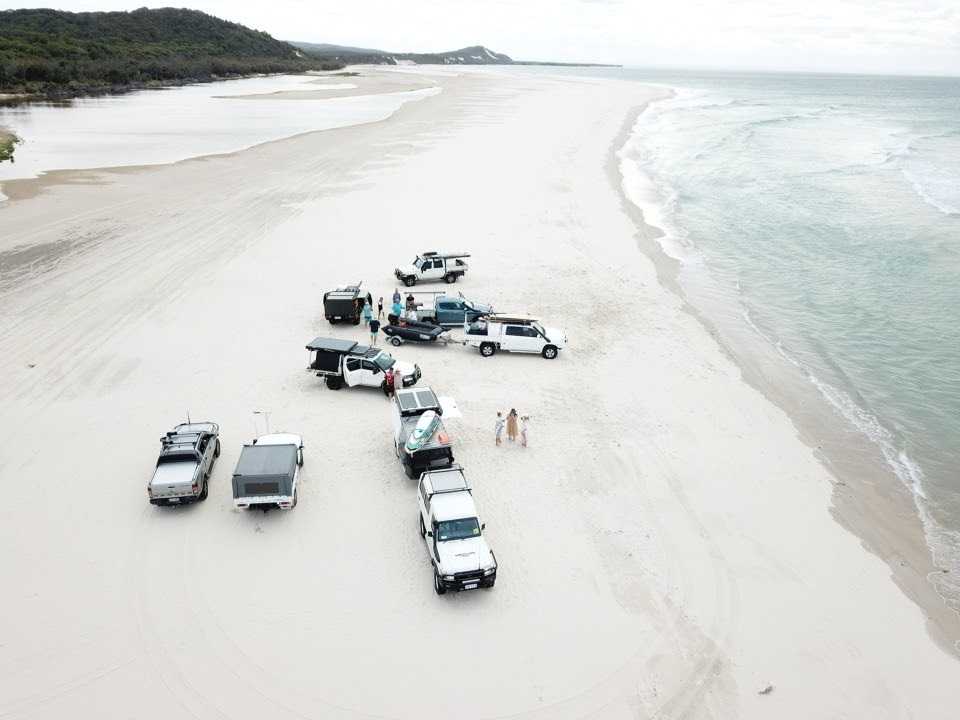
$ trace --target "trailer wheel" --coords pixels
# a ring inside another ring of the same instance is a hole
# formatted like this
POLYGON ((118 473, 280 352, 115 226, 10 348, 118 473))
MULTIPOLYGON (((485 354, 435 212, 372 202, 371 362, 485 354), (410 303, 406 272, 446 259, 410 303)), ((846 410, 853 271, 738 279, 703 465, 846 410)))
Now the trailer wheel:
POLYGON ((492 343, 486 342, 481 344, 479 349, 480 353, 483 357, 492 357, 496 351, 496 346, 492 343))
POLYGON ((416 280, 415 276, 406 276, 404 279, 405 286, 410 287, 414 286, 416 284, 416 280))
POLYGON ((343 382, 342 378, 334 376, 327 376, 325 382, 328 389, 333 390, 338 390, 343 386, 343 382))
POLYGON ((434 588, 437 595, 442 595, 446 593, 446 589, 443 585, 439 574, 435 569, 434 576, 434 588))
POLYGON ((402 345, 402 339, 398 336, 394 336, 390 338, 390 341, 393 346, 398 347, 402 345))
POLYGON ((542 356, 546 359, 554 359, 557 357, 558 351, 556 347, 551 345, 548 345, 543 348, 542 352, 542 356))
POLYGON ((444 277, 445 282, 448 284, 454 284, 457 280, 457 275, 452 272, 448 272, 444 277))

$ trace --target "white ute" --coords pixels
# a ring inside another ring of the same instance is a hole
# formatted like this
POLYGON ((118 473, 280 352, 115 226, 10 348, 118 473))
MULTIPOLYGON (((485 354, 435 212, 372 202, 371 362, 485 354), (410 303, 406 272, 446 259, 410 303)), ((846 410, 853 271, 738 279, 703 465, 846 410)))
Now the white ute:
POLYGON ((419 531, 424 539, 434 572, 434 590, 440 596, 449 590, 458 591, 493 587, 496 580, 497 562, 483 535, 485 525, 480 522, 471 491, 461 468, 456 465, 446 469, 429 471, 422 474, 418 490, 419 516, 419 531))
POLYGON ((470 324, 466 331, 464 343, 478 348, 482 356, 491 357, 499 350, 524 353, 538 354, 547 359, 554 359, 567 343, 567 336, 564 330, 544 326, 536 319, 528 316, 512 315, 490 315, 470 324))
POLYGON ((469 268, 464 259, 470 257, 470 253, 460 252, 443 252, 429 251, 416 256, 410 264, 397 267, 394 272, 397 279, 408 287, 415 286, 418 282, 443 281, 449 284, 456 282, 459 278, 464 276, 469 268))

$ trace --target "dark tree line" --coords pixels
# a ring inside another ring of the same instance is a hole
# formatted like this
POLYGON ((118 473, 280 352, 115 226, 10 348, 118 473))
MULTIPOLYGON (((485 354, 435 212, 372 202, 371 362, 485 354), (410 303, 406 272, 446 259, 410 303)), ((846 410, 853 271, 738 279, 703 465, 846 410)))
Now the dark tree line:
POLYGON ((129 12, 73 13, 50 10, 17 10, 0 12, 0 90, 66 94, 79 94, 104 89, 168 82, 179 82, 258 73, 296 72, 314 69, 335 69, 342 65, 322 62, 269 35, 195 11, 166 8, 156 10, 142 9, 129 12))

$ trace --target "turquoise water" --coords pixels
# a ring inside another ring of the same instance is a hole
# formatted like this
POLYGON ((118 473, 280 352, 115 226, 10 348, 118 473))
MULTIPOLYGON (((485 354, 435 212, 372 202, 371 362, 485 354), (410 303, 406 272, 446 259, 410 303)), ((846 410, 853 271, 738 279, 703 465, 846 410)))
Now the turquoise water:
POLYGON ((953 571, 939 588, 960 608, 960 336, 960 79, 767 74, 703 74, 609 70, 599 74, 662 84, 675 89, 673 98, 652 104, 641 116, 622 155, 625 188, 651 222, 667 232, 661 244, 686 267, 710 274, 711 282, 725 291, 757 335, 800 369, 827 402, 825 406, 877 446, 887 464, 914 493, 938 564, 953 571))

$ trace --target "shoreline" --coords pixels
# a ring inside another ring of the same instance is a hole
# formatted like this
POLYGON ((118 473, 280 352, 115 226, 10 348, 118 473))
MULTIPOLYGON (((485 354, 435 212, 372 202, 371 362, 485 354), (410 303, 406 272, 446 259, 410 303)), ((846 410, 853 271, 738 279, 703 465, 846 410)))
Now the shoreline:
POLYGON ((636 130, 639 119, 649 105, 671 96, 663 96, 630 113, 612 146, 609 172, 626 210, 637 225, 638 248, 650 258, 663 285, 680 297, 687 312, 698 321, 742 372, 743 381, 785 412, 796 427, 797 436, 820 460, 825 470, 834 478, 830 511, 838 524, 860 539, 865 550, 879 558, 889 567, 892 581, 925 613, 929 634, 940 647, 960 659, 960 607, 950 607, 958 601, 942 595, 932 580, 949 569, 937 566, 918 499, 885 461, 876 444, 840 416, 799 369, 768 347, 762 347, 767 338, 749 337, 752 329, 731 327, 731 321, 721 324, 718 317, 708 316, 690 296, 691 288, 680 281, 682 261, 670 256, 658 240, 666 235, 662 229, 647 222, 642 209, 629 197, 620 165, 621 155, 636 130), (730 339, 734 332, 741 342, 730 339), (764 356, 757 365, 758 353, 764 356))

